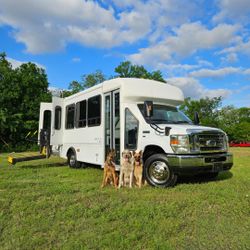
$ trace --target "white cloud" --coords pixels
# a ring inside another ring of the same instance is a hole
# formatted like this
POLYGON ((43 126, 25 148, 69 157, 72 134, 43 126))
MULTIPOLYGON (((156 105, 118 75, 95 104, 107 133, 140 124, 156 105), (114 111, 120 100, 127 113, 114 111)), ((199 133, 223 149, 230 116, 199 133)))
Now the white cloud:
POLYGON ((34 53, 54 52, 63 49, 67 43, 76 42, 89 46, 94 46, 103 48, 107 48, 120 45, 124 43, 132 43, 143 38, 148 34, 163 27, 180 23, 188 20, 192 12, 195 8, 195 4, 189 4, 187 8, 178 8, 183 5, 184 0, 169 0, 165 1, 161 0, 142 2, 144 1, 103 1, 104 8, 96 1, 70 0, 54 0, 52 5, 50 0, 39 1, 25 0, 21 1, 13 0, 0 0, 1 11, 0 14, 0 23, 9 25, 14 28, 14 36, 18 42, 24 43, 27 48, 27 52, 34 53), (113 7, 119 6, 126 9, 116 13, 113 7), (130 6, 130 11, 126 8, 130 6))
POLYGON ((250 67, 248 70, 247 68, 244 72, 244 74, 249 75, 250 75, 250 67))
POLYGON ((185 97, 190 97, 196 99, 207 97, 211 98, 216 97, 223 96, 221 97, 226 98, 232 94, 231 90, 227 89, 208 89, 203 86, 197 79, 190 77, 174 77, 176 78, 172 78, 166 79, 169 84, 176 86, 182 89, 183 92, 185 97))
MULTIPOLYGON (((14 69, 20 67, 22 64, 27 63, 29 62, 27 61, 21 61, 11 58, 7 57, 7 59, 6 57, 7 61, 11 64, 14 69)), ((34 63, 37 67, 45 69, 47 68, 43 65, 36 62, 32 62, 30 63, 34 63)))
POLYGON ((238 61, 238 57, 236 53, 230 53, 228 54, 224 57, 221 58, 222 63, 234 63, 238 61))
POLYGON ((226 68, 216 69, 202 69, 195 71, 191 72, 190 75, 190 76, 194 77, 203 78, 209 77, 214 78, 223 77, 230 74, 235 74, 242 73, 242 69, 240 68, 228 67, 224 67, 226 68))
POLYGON ((155 69, 160 70, 164 72, 162 73, 167 72, 167 76, 169 77, 181 75, 187 75, 190 71, 195 70, 197 70, 203 67, 213 67, 213 64, 210 62, 205 60, 201 60, 198 56, 196 59, 197 63, 195 64, 180 64, 182 63, 176 64, 158 63, 157 68, 155 69))
POLYGON ((143 37, 150 31, 151 25, 151 21, 149 17, 143 13, 133 10, 129 12, 125 11, 115 16, 112 6, 107 9, 100 6, 97 2, 93 1, 71 0, 72 1, 62 0, 55 0, 52 5, 50 0, 39 1, 25 0, 21 1, 13 0, 0 0, 1 11, 0 14, 0 19, 2 23, 12 26, 14 29, 13 33, 17 41, 25 44, 27 48, 27 52, 34 53, 54 52, 63 49, 67 43, 76 42, 89 46, 93 46, 105 48, 120 45, 127 42, 132 43, 143 37))
POLYGON ((197 18, 200 12, 198 1, 186 3, 186 0, 150 0, 146 1, 142 0, 135 1, 129 0, 122 1, 114 0, 86 1, 88 0, 54 0, 53 4, 48 0, 39 1, 27 0, 0 0, 1 11, 0 12, 0 24, 8 25, 12 27, 14 36, 17 41, 25 44, 27 53, 40 53, 53 52, 61 50, 69 43, 76 42, 88 46, 93 46, 101 48, 109 48, 127 43, 132 43, 145 38, 153 43, 166 34, 166 29, 170 29, 189 21, 194 17, 197 18))
POLYGON ((220 12, 213 17, 213 20, 216 22, 223 21, 221 20, 228 19, 232 19, 239 22, 249 22, 250 20, 250 16, 249 18, 250 12, 250 1, 248 0, 219 0, 217 1, 220 8, 220 12))
POLYGON ((234 45, 226 48, 217 53, 218 55, 225 54, 242 53, 240 54, 250 55, 250 38, 249 40, 245 42, 241 40, 240 40, 234 45))
POLYGON ((81 58, 77 57, 75 57, 71 59, 73 61, 71 62, 77 63, 81 62, 81 58))
POLYGON ((157 44, 146 48, 141 48, 138 53, 133 54, 128 57, 132 62, 142 64, 146 64, 151 65, 155 67, 160 63, 172 60, 174 58, 182 57, 181 58, 189 56, 195 53, 201 49, 209 49, 216 48, 222 46, 229 45, 235 38, 235 34, 238 30, 239 26, 235 25, 224 24, 220 24, 214 28, 210 30, 198 22, 194 23, 189 23, 181 25, 179 28, 174 29, 174 35, 168 37, 164 40, 157 44))

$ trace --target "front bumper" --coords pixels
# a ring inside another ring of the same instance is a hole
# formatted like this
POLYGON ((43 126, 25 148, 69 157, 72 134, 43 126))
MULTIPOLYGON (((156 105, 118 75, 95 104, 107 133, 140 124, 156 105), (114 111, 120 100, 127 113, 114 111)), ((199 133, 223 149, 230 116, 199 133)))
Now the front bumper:
POLYGON ((230 153, 220 153, 218 154, 194 155, 169 155, 167 156, 169 165, 170 165, 175 173, 180 174, 197 174, 201 173, 218 172, 229 170, 233 165, 233 155, 230 153))

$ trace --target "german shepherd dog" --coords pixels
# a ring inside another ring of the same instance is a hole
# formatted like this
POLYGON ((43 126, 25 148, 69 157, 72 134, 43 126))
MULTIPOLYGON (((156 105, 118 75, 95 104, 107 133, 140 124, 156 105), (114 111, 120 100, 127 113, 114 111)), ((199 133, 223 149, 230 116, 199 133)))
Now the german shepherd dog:
POLYGON ((142 150, 138 151, 138 150, 133 152, 134 162, 134 176, 135 184, 140 188, 141 188, 143 181, 143 172, 142 155, 142 150))
POLYGON ((101 186, 102 188, 109 184, 114 185, 115 188, 119 187, 118 186, 118 177, 115 171, 115 165, 114 161, 115 155, 115 151, 113 148, 108 154, 106 158, 106 160, 104 166, 104 172, 102 184, 101 186))

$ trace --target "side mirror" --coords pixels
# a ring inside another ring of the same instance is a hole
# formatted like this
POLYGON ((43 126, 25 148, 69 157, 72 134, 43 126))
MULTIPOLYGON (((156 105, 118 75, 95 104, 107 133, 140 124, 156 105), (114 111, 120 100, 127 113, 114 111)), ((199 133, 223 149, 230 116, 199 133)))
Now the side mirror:
POLYGON ((197 125, 200 123, 199 115, 197 111, 195 111, 194 116, 194 124, 197 125))
POLYGON ((145 117, 149 117, 148 118, 153 116, 153 102, 151 101, 144 101, 144 113, 145 117))

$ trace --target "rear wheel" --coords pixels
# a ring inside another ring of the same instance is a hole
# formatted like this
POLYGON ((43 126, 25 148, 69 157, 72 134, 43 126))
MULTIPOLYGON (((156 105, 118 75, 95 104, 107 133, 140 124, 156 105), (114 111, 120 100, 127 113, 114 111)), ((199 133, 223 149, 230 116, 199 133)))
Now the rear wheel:
POLYGON ((169 187, 174 186, 177 180, 177 176, 174 173, 171 167, 169 166, 166 155, 162 154, 156 154, 151 156, 146 160, 145 165, 145 175, 148 183, 153 186, 158 187, 169 187))
POLYGON ((74 168, 79 168, 81 167, 81 163, 78 161, 77 160, 75 152, 71 151, 68 153, 68 163, 69 167, 74 168))

